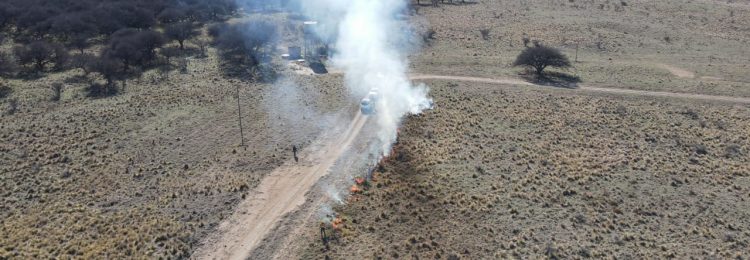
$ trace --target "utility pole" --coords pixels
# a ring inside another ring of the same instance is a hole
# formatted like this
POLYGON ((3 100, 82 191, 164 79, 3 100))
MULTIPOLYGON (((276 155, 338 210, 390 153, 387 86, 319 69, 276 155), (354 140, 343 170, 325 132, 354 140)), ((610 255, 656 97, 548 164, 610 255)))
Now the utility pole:
POLYGON ((579 43, 581 42, 577 41, 579 42, 576 42, 576 47, 575 58, 575 62, 578 62, 578 57, 579 43))
POLYGON ((240 101, 240 84, 238 84, 236 85, 237 91, 237 102, 238 108, 237 106, 238 114, 238 119, 241 137, 241 146, 244 147, 245 147, 244 139, 244 135, 242 123, 242 119, 240 101))

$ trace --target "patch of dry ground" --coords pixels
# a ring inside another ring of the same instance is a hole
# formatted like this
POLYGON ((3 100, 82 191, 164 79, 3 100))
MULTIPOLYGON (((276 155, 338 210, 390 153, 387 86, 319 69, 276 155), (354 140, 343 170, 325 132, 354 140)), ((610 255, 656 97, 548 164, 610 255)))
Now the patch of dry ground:
POLYGON ((493 86, 476 83, 455 83, 443 81, 431 83, 437 109, 406 119, 395 152, 383 166, 371 189, 350 199, 347 205, 333 208, 344 218, 343 236, 326 250, 316 238, 317 228, 308 228, 308 247, 299 253, 302 259, 410 258, 447 258, 454 257, 474 259, 520 257, 560 257, 564 258, 607 257, 661 258, 718 257, 724 258, 747 257, 750 229, 750 174, 750 116, 747 105, 729 105, 668 99, 573 93, 565 90, 493 86))
MULTIPOLYGON (((354 162, 360 158, 343 157, 336 164, 335 174, 318 183, 300 212, 289 215, 251 255, 255 257, 349 258, 446 257, 485 258, 543 256, 582 257, 748 257, 748 179, 750 122, 747 105, 583 92, 528 86, 505 87, 434 80, 433 91, 438 109, 407 119, 394 156, 383 165, 371 189, 334 209, 345 219, 343 237, 326 251, 317 239, 317 225, 298 225, 319 220, 327 183, 346 181, 363 170, 354 162)), ((216 228, 267 174, 291 159, 290 144, 307 145, 337 118, 351 118, 355 100, 348 100, 340 76, 309 77, 286 71, 292 85, 254 84, 221 72, 213 49, 208 59, 191 59, 188 74, 147 72, 142 78, 130 81, 121 95, 100 99, 86 98, 79 72, 54 73, 35 80, 7 80, 14 92, 0 101, 1 109, 19 99, 19 111, 0 117, 0 258, 30 258, 67 257, 94 258, 158 257, 179 258, 190 255, 198 241, 216 228), (248 150, 238 146, 235 87, 239 85, 248 150), (66 82, 62 102, 48 102, 53 82, 66 82)), ((750 6, 745 2, 670 0, 481 1, 474 4, 419 8, 416 25, 435 29, 435 39, 411 59, 414 73, 517 79, 518 70, 509 66, 526 37, 560 48, 573 59, 577 45, 579 62, 568 73, 580 75, 585 85, 667 92, 750 97, 747 54, 750 6), (480 33, 486 28, 489 33, 485 40, 480 33)), ((265 17, 279 23, 285 45, 299 45, 297 18, 279 12, 265 17)))
POLYGON ((487 77, 516 76, 519 70, 509 66, 524 47, 522 39, 537 40, 546 45, 560 48, 573 62, 578 46, 578 62, 574 62, 574 67, 564 72, 580 76, 584 83, 607 87, 750 97, 750 63, 747 58, 750 54, 750 34, 744 28, 750 27, 750 2, 737 0, 730 4, 723 1, 693 1, 681 0, 659 1, 637 0, 613 1, 591 0, 558 1, 536 0, 514 1, 492 1, 478 0, 474 4, 456 5, 444 4, 437 8, 424 6, 418 9, 419 16, 412 18, 422 32, 430 28, 435 31, 434 38, 426 48, 412 57, 412 70, 420 73, 487 77), (695 77, 679 77, 663 66, 668 66, 695 77), (481 30, 487 30, 488 36, 484 40, 481 30))
POLYGON ((214 236, 210 237, 204 245, 191 256, 197 259, 245 259, 277 223, 282 216, 296 209, 305 202, 305 196, 307 192, 321 177, 325 176, 333 165, 357 138, 360 131, 367 121, 368 116, 358 113, 345 131, 333 131, 325 133, 326 138, 321 138, 315 148, 310 149, 300 163, 296 162, 275 169, 269 176, 264 179, 251 196, 240 204, 233 215, 220 225, 214 236))
POLYGON ((287 87, 295 93, 278 93, 280 87, 270 84, 250 83, 240 78, 226 77, 219 69, 219 63, 213 49, 208 59, 191 59, 188 74, 172 71, 167 78, 155 71, 146 72, 140 79, 128 81, 126 89, 116 96, 98 99, 87 98, 85 88, 88 83, 79 79, 80 71, 50 74, 39 79, 6 81, 14 90, 10 97, 0 100, 3 111, 12 99, 18 99, 17 113, 1 115, 0 137, 0 258, 29 258, 70 257, 93 258, 159 257, 176 258, 189 256, 197 242, 232 212, 232 208, 267 174, 291 158, 291 144, 308 146, 336 116, 323 120, 308 112, 313 110, 348 117, 346 94, 338 76, 316 78, 287 73, 290 80, 300 85, 287 87), (239 146, 236 92, 239 85, 247 150, 239 146), (52 82, 65 82, 66 87, 60 103, 49 101, 52 82), (291 95, 316 98, 295 100, 294 104, 281 102, 279 97, 291 95), (292 108, 298 109, 297 113, 275 113, 292 108))

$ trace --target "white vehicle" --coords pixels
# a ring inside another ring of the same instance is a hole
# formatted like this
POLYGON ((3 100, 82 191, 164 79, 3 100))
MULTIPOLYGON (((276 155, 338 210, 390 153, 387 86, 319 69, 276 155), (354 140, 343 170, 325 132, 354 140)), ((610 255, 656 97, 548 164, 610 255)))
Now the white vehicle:
POLYGON ((377 91, 377 89, 373 89, 361 100, 360 105, 360 107, 362 114, 369 115, 375 114, 376 110, 376 105, 380 97, 377 91))
POLYGON ((375 110, 374 105, 369 98, 366 97, 361 100, 360 105, 361 113, 366 115, 370 115, 375 113, 375 110))

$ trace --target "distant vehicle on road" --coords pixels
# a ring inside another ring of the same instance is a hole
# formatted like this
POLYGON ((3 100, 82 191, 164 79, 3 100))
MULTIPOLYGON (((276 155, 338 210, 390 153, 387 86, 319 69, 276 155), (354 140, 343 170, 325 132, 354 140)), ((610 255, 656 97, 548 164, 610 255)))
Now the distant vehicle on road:
POLYGON ((377 91, 377 89, 373 89, 369 92, 368 92, 367 96, 362 99, 360 103, 360 107, 362 114, 369 115, 375 114, 376 112, 376 105, 380 97, 377 91))
POLYGON ((365 115, 371 115, 375 113, 375 110, 374 105, 370 99, 366 97, 361 100, 360 105, 361 113, 365 115))

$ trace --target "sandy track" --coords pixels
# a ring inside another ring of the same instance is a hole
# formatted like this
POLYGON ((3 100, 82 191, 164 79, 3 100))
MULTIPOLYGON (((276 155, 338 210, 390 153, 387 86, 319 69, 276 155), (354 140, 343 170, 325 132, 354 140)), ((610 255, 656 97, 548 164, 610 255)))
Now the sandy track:
POLYGON ((434 75, 422 74, 411 74, 409 79, 416 80, 426 80, 430 79, 437 80, 451 80, 462 81, 477 82, 495 84, 500 84, 523 85, 535 85, 533 84, 519 79, 503 78, 483 78, 479 77, 457 76, 434 75))
POLYGON ((695 78, 695 73, 692 72, 684 69, 672 66, 667 64, 662 64, 660 63, 656 65, 658 65, 662 68, 667 70, 672 74, 675 76, 682 78, 695 78))
POLYGON ((623 94, 658 97, 663 97, 680 98, 701 100, 726 102, 735 103, 750 104, 750 98, 711 95, 699 94, 668 92, 649 91, 625 89, 593 87, 589 86, 579 86, 578 90, 623 94))
POLYGON ((340 135, 333 134, 328 140, 321 140, 322 147, 313 151, 307 151, 305 156, 299 164, 289 163, 276 169, 260 183, 255 190, 255 194, 249 194, 249 198, 239 204, 233 215, 219 225, 216 232, 212 235, 197 249, 191 258, 198 259, 245 259, 251 251, 266 235, 274 226, 283 215, 299 207, 305 201, 304 195, 330 168, 356 137, 367 120, 366 116, 358 113, 346 131, 340 135))
MULTIPOLYGON (((725 96, 721 96, 700 94, 669 92, 638 90, 614 88, 606 88, 583 85, 580 85, 576 88, 570 89, 573 91, 582 91, 599 92, 632 95, 660 97, 680 98, 713 101, 717 101, 735 103, 750 104, 750 98, 725 96)), ((423 74, 413 74, 409 77, 414 80, 427 80, 431 79, 436 80, 449 80, 462 81, 477 82, 493 84, 506 84, 543 86, 541 85, 537 85, 517 79, 505 78, 488 78, 457 76, 431 75, 423 74)))

